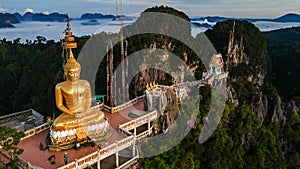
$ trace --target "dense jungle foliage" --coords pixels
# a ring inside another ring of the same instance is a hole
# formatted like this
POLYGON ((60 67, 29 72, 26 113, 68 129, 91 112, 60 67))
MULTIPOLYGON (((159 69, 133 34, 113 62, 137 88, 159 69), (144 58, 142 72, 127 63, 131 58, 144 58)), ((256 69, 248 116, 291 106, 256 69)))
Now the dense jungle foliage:
POLYGON ((272 57, 271 64, 271 68, 272 78, 271 76, 272 83, 277 88, 280 95, 287 99, 295 99, 299 105, 300 101, 299 97, 300 95, 300 75, 299 77, 300 69, 300 65, 299 67, 300 61, 300 27, 294 27, 292 28, 283 29, 267 32, 263 32, 263 34, 266 38, 268 46, 269 55, 272 57))

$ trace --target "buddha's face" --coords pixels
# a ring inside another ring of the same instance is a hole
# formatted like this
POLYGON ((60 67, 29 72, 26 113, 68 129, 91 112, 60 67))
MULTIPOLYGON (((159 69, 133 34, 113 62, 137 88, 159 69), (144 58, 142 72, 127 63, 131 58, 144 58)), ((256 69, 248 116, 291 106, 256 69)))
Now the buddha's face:
POLYGON ((67 75, 67 80, 70 81, 75 82, 79 79, 80 75, 80 70, 77 68, 73 69, 69 69, 67 75))

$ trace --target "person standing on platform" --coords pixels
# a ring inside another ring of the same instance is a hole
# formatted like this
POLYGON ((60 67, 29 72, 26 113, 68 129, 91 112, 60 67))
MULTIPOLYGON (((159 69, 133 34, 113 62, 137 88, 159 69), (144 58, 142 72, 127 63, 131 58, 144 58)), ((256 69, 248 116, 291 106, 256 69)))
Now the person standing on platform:
POLYGON ((65 166, 68 162, 68 156, 66 151, 64 154, 64 160, 65 166))
POLYGON ((95 143, 96 142, 95 138, 92 138, 91 144, 92 148, 92 151, 94 151, 95 143))

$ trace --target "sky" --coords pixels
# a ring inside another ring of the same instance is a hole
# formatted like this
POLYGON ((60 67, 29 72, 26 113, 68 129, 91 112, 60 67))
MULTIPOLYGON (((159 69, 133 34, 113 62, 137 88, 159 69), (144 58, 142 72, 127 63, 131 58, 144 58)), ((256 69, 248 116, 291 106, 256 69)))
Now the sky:
MULTIPOLYGON (((197 16, 223 16, 240 18, 238 17, 259 18, 275 18, 283 15, 287 13, 296 13, 300 14, 300 0, 123 0, 123 14, 128 15, 135 15, 150 7, 163 5, 172 7, 185 13, 190 17, 197 16)), ((28 11, 30 12, 43 13, 47 14, 52 12, 67 13, 74 18, 79 17, 84 13, 91 13, 114 14, 116 13, 116 0, 0 0, 0 12, 7 12, 11 13, 18 12, 22 14, 28 11)))

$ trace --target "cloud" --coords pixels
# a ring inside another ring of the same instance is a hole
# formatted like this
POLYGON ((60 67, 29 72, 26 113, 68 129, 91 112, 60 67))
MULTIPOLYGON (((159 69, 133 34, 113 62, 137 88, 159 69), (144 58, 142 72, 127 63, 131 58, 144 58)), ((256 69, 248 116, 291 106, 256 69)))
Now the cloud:
POLYGON ((0 12, 7 12, 7 9, 6 9, 2 7, 0 7, 0 12))
POLYGON ((26 8, 24 11, 24 13, 30 12, 33 13, 35 11, 31 8, 26 8))

